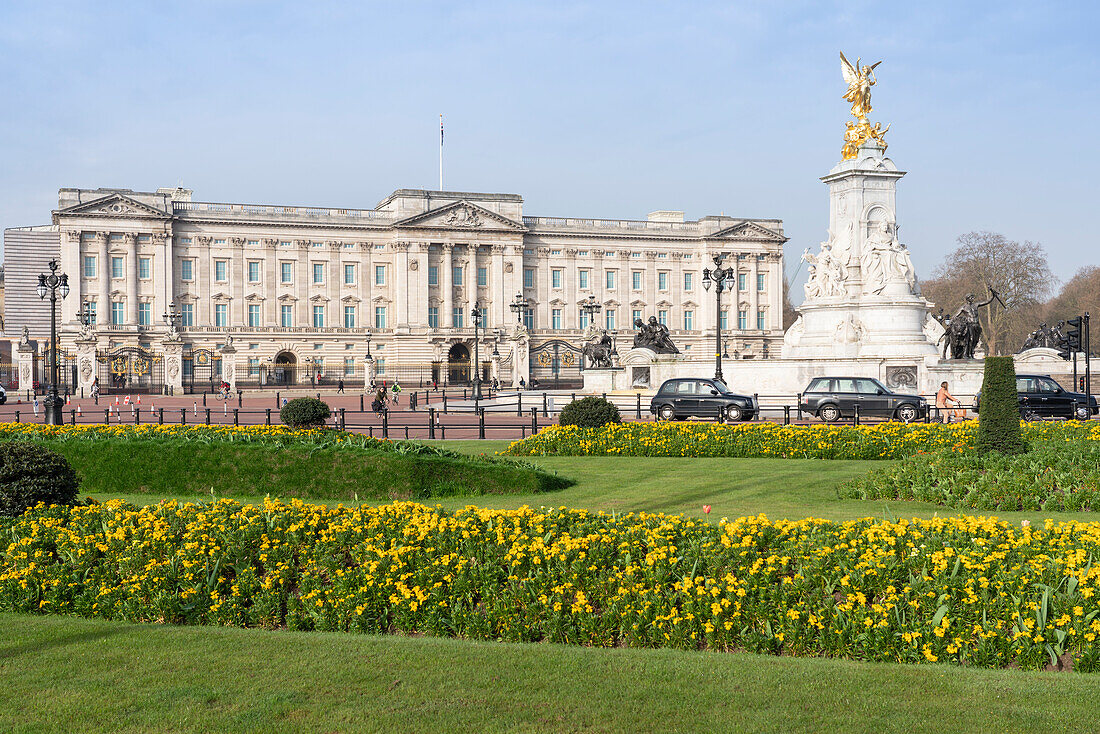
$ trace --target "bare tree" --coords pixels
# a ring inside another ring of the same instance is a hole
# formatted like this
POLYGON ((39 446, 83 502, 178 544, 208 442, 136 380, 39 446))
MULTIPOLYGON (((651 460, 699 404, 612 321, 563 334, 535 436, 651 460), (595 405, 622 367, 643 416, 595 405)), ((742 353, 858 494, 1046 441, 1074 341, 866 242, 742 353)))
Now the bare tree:
POLYGON ((1054 279, 1049 267, 1043 246, 1039 243, 1010 241, 1002 235, 989 232, 971 232, 958 237, 959 246, 933 273, 933 278, 922 283, 922 294, 946 312, 953 314, 970 292, 984 301, 990 287, 997 291, 1003 304, 996 302, 980 310, 980 320, 988 354, 1011 353, 1017 349, 1044 313, 1043 304, 1053 289, 1054 279))
POLYGON ((1072 318, 1087 312, 1096 315, 1100 318, 1100 266, 1087 266, 1082 268, 1062 287, 1060 291, 1046 306, 1046 320, 1051 323, 1072 318))

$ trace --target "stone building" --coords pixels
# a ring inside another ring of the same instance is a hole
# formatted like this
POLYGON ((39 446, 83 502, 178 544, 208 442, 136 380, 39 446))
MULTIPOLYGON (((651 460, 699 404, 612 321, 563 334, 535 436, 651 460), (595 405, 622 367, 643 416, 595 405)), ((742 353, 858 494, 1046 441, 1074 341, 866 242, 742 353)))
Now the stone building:
POLYGON ((101 387, 205 389, 224 378, 240 386, 344 381, 357 388, 373 377, 417 384, 467 381, 475 351, 471 310, 476 301, 484 312, 477 352, 485 376, 499 376, 504 383, 533 378, 546 385, 579 385, 585 330, 597 325, 628 347, 635 319, 655 316, 668 327, 688 360, 712 358, 716 310, 714 295, 703 290, 702 272, 716 252, 738 262, 737 290, 724 295, 722 323, 729 353, 750 358, 778 354, 782 336, 783 229, 781 220, 711 216, 684 222, 683 212, 656 212, 639 221, 525 216, 519 195, 398 189, 370 210, 195 202, 189 190, 61 189, 52 226, 6 230, 8 270, 10 300, 5 315, 7 337, 17 339, 25 324, 34 342, 45 342, 49 310, 28 294, 49 257, 57 253, 73 287, 61 313, 63 358, 75 362, 79 351, 96 357, 70 372, 81 385, 98 375, 101 387), (602 308, 591 326, 580 304, 592 296, 602 308), (177 335, 162 318, 172 308, 179 314, 177 335), (94 329, 81 330, 81 308, 94 319, 94 329), (520 294, 530 303, 526 313, 510 307, 520 294))

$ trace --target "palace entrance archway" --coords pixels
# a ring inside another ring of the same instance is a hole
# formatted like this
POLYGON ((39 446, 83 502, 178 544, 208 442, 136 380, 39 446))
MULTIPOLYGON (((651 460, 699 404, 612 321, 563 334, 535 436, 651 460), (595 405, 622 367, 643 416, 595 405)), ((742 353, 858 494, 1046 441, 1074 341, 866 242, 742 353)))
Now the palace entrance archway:
POLYGON ((272 379, 275 385, 293 385, 297 383, 297 375, 298 363, 296 355, 291 352, 281 352, 275 356, 272 379))

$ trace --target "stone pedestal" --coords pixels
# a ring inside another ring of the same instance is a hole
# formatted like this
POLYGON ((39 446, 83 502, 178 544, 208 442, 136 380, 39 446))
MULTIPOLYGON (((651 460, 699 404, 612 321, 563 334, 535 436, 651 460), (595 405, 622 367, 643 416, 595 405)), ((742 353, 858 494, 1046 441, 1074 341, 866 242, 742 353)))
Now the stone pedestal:
POLYGON ((521 379, 526 383, 529 381, 529 363, 530 359, 528 331, 520 326, 511 338, 512 344, 512 372, 511 379, 513 387, 518 387, 521 379))
POLYGON ((20 392, 33 391, 34 387, 34 363, 36 351, 32 345, 26 342, 21 342, 16 351, 18 363, 18 389, 20 392))
POLYGON ((231 341, 227 341, 225 345, 220 348, 222 367, 222 377, 223 381, 229 384, 230 393, 236 393, 236 350, 231 341))
POLYGON ((165 390, 168 394, 179 395, 183 394, 182 354, 184 342, 180 339, 166 339, 163 343, 164 357, 164 384, 165 390))
POLYGON ((75 341, 77 356, 77 386, 81 395, 90 396, 97 376, 96 361, 96 353, 97 341, 93 339, 79 339, 75 341))

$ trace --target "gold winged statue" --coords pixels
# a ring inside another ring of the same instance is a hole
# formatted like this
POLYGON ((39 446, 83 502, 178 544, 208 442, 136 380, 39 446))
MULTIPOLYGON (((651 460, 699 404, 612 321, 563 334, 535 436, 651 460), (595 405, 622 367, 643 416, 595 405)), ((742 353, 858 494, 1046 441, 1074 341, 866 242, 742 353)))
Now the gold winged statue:
POLYGON ((873 127, 866 116, 872 111, 871 102, 871 87, 878 83, 873 71, 882 61, 869 65, 862 65, 860 56, 854 65, 840 52, 842 75, 848 87, 843 98, 851 103, 851 113, 856 119, 856 123, 848 122, 842 154, 844 160, 856 158, 859 147, 870 138, 886 149, 885 134, 889 127, 883 129, 880 122, 873 127))
POLYGON ((878 82, 873 71, 882 61, 869 66, 860 64, 861 58, 857 57, 857 63, 853 66, 841 51, 840 56, 842 63, 841 69, 844 80, 849 86, 842 98, 852 103, 851 114, 862 124, 867 123, 867 115, 872 111, 871 102, 871 87, 878 82))

